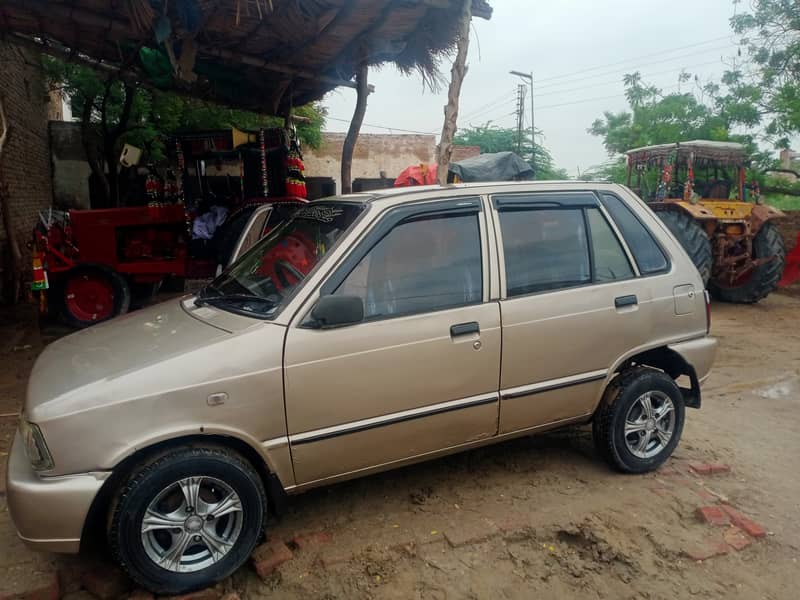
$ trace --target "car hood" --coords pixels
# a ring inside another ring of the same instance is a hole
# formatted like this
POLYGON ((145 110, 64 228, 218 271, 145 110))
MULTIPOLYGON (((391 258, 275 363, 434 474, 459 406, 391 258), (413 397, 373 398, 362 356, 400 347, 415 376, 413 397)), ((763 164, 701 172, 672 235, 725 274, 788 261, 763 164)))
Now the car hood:
MULTIPOLYGON (((241 317, 231 320, 220 311, 206 306, 198 309, 186 299, 175 299, 119 317, 67 336, 52 343, 40 355, 30 376, 25 409, 28 418, 34 421, 52 418, 57 407, 58 413, 77 412, 98 402, 98 395, 104 396, 107 401, 123 400, 119 396, 137 396, 186 384, 187 369, 163 369, 178 357, 193 353, 203 353, 217 344, 251 327, 258 326, 260 321, 241 317), (148 377, 140 376, 145 370, 153 374, 148 377)), ((203 364, 203 377, 213 375, 215 365, 203 364)))

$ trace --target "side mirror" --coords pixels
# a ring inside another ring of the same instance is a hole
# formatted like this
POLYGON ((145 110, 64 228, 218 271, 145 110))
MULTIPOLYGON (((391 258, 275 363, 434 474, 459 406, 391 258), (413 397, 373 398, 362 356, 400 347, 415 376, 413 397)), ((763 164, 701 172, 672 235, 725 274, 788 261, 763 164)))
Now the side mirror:
POLYGON ((343 295, 339 296, 335 295, 326 295, 321 297, 311 312, 311 316, 316 327, 321 328, 330 328, 358 323, 364 321, 364 306, 361 297, 343 295))

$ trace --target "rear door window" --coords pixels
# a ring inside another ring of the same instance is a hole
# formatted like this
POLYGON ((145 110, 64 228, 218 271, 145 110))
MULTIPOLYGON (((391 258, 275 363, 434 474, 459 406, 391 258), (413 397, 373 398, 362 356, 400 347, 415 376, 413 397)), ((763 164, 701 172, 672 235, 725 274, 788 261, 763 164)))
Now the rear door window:
POLYGON ((616 224, 635 259, 641 274, 648 275, 666 272, 669 268, 669 262, 665 254, 654 238, 652 234, 625 203, 618 196, 611 194, 601 194, 602 203, 616 224))
POLYGON ((582 208, 524 208, 499 211, 499 217, 502 235, 506 274, 507 296, 511 297, 534 293, 583 285, 591 282, 591 267, 588 238, 582 208))
POLYGON ((611 227, 598 208, 589 208, 587 214, 591 237, 595 271, 594 281, 598 283, 629 279, 635 276, 634 272, 622 245, 611 227))

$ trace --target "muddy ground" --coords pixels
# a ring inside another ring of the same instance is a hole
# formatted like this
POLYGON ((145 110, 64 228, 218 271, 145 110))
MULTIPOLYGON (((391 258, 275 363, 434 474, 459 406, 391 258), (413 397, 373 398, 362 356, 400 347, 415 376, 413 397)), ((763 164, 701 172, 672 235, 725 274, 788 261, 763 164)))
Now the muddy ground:
MULTIPOLYGON (((461 598, 712 598, 797 599, 800 580, 800 479, 797 466, 800 455, 800 296, 777 293, 755 306, 714 305, 712 330, 722 343, 714 372, 705 387, 702 410, 688 410, 683 438, 673 458, 656 474, 628 477, 611 472, 594 452, 588 430, 578 429, 526 438, 307 493, 293 500, 282 520, 270 523, 269 540, 287 542, 295 556, 262 581, 249 564, 216 588, 210 597, 233 591, 246 598, 405 598, 436 599, 461 598), (732 505, 764 528, 767 535, 756 539, 727 525, 717 527, 701 522, 696 513, 698 507, 722 503, 732 505), (729 464, 729 473, 697 475, 688 466, 696 462, 729 464), (694 559, 721 551, 728 552, 702 560, 694 559)), ((127 582, 103 590, 85 574, 114 579, 113 570, 96 557, 66 558, 29 553, 15 538, 0 485, 0 591, 33 589, 58 573, 61 594, 70 593, 70 598, 90 598, 81 585, 105 596, 120 595, 127 582)), ((29 321, 25 308, 0 314, 0 452, 6 453, 30 368, 44 341, 29 321)))

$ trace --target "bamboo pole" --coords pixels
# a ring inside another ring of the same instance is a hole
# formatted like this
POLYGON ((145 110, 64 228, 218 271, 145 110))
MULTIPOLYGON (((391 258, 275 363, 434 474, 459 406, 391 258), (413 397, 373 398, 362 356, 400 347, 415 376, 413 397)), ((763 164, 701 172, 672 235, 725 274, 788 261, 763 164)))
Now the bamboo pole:
MULTIPOLYGON (((11 214, 8 192, 0 169, 0 211, 2 216, 7 239, 11 254, 11 276, 10 280, 12 287, 10 300, 15 303, 20 298, 22 277, 22 256, 11 214)), ((3 98, 0 96, 0 127, 3 131, 0 135, 0 168, 1 169, 3 151, 8 139, 9 129, 3 98)))
POLYGON ((463 81, 468 70, 466 63, 469 45, 469 31, 471 20, 471 12, 472 0, 463 0, 463 6, 460 18, 457 43, 457 53, 451 71, 451 79, 448 92, 448 101, 444 108, 444 121, 437 159, 437 178, 440 185, 445 185, 447 181, 450 162, 453 150, 453 140, 457 127, 460 93, 463 81))

